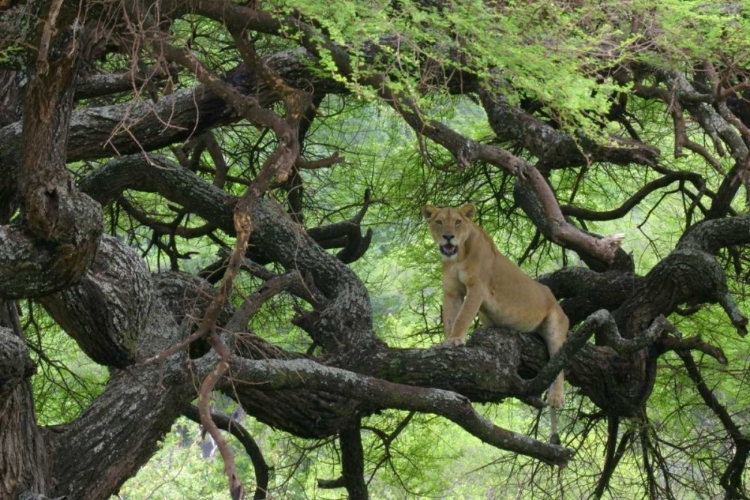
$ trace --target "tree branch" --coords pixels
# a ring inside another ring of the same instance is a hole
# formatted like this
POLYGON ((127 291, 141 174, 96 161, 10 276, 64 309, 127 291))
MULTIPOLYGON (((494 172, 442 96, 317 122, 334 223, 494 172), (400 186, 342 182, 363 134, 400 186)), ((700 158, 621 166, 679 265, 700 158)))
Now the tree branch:
POLYGON ((629 212, 650 194, 658 189, 665 187, 675 182, 689 180, 695 184, 699 189, 704 185, 704 181, 700 175, 690 172, 674 172, 644 185, 618 208, 607 211, 596 211, 568 205, 564 205, 560 207, 563 215, 593 221, 602 221, 619 219, 629 212))
POLYGON ((660 339, 659 344, 661 348, 664 352, 673 351, 689 351, 694 350, 702 352, 714 358, 722 365, 727 365, 728 361, 721 348, 703 341, 699 335, 694 337, 684 338, 664 337, 660 339))
POLYGON ((667 327, 666 317, 660 316, 644 331, 636 337, 628 340, 622 338, 619 333, 614 319, 607 310, 602 309, 589 316, 584 322, 565 342, 560 349, 528 384, 527 394, 538 394, 551 384, 557 375, 570 361, 594 333, 599 333, 606 344, 620 354, 627 355, 642 349, 653 343, 667 327))
POLYGON ((3 416, 7 407, 11 394, 19 383, 36 373, 36 365, 29 355, 28 349, 24 341, 19 337, 10 328, 0 328, 0 421, 2 421, 3 416))
POLYGON ((365 483, 364 472, 364 452, 362 446, 360 428, 360 420, 357 418, 353 425, 342 430, 339 434, 342 456, 342 477, 350 500, 368 500, 368 495, 367 484, 365 483))
MULTIPOLYGON (((534 156, 538 158, 536 167, 542 171, 586 165, 596 162, 605 162, 620 165, 636 164, 653 166, 660 155, 659 149, 639 141, 629 141, 622 138, 611 136, 609 143, 602 143, 586 137, 572 135, 555 129, 549 124, 518 107, 509 105, 506 98, 500 93, 495 93, 481 88, 478 93, 489 122, 499 142, 512 141, 523 146, 534 156)), ((494 83, 493 88, 505 88, 508 83, 500 80, 494 83)))
POLYGON ((720 483, 727 493, 728 497, 736 497, 740 498, 746 496, 743 480, 743 475, 750 450, 750 439, 744 435, 732 418, 727 410, 718 400, 711 389, 707 385, 689 351, 679 351, 675 351, 683 362, 690 378, 695 385, 700 395, 706 404, 721 422, 735 446, 732 459, 721 478, 720 483))
POLYGON ((619 417, 608 417, 608 437, 606 447, 606 455, 605 462, 602 468, 602 472, 598 481, 592 497, 597 498, 601 498, 605 491, 609 486, 609 482, 621 459, 632 441, 634 433, 631 429, 625 432, 620 440, 618 446, 617 441, 619 426, 619 417))
MULTIPOLYGON (((263 500, 267 498, 269 477, 270 468, 266 462, 260 449, 253 437, 240 423, 233 419, 224 415, 212 413, 212 419, 220 429, 230 433, 240 441, 251 460, 255 471, 256 485, 254 496, 254 500, 263 500)), ((196 406, 190 405, 182 414, 196 423, 201 424, 201 420, 196 406)))
POLYGON ((311 360, 266 360, 252 361, 233 359, 231 365, 232 375, 244 381, 264 385, 264 390, 274 390, 303 388, 323 390, 364 401, 379 408, 392 408, 440 415, 452 421, 483 441, 498 448, 533 457, 552 464, 565 465, 572 456, 573 451, 554 445, 547 444, 496 426, 476 412, 472 407, 468 399, 448 391, 401 385, 369 377, 345 370, 321 365, 311 360))

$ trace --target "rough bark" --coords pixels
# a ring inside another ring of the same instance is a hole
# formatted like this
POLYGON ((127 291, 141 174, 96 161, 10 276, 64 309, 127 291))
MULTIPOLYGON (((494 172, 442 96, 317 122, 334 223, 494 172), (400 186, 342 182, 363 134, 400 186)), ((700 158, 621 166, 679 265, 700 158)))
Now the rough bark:
POLYGON ((2 305, 2 313, 0 317, 0 387, 0 466, 0 497, 9 498, 18 491, 26 491, 43 494, 47 492, 50 484, 49 469, 50 462, 45 441, 36 421, 32 386, 29 378, 36 372, 36 366, 29 356, 28 350, 23 339, 14 302, 4 301, 2 305))
MULTIPOLYGON (((176 419, 196 395, 185 361, 186 357, 184 352, 168 359, 162 364, 137 365, 124 370, 115 371, 102 395, 74 421, 52 429, 49 435, 54 462, 55 494, 78 498, 107 499, 151 457, 156 450, 159 442, 169 430, 176 419)), ((180 339, 180 330, 165 310, 155 306, 142 333, 151 339, 141 344, 138 354, 144 357, 151 356, 180 339)))
POLYGON ((148 270, 142 260, 114 237, 103 237, 96 258, 88 273, 77 283, 63 291, 43 297, 40 301, 50 315, 78 344, 91 359, 103 365, 124 368, 135 361, 140 336, 149 317, 153 293, 148 270))
POLYGON ((367 500, 369 497, 367 487, 364 476, 364 456, 360 432, 360 425, 358 421, 356 424, 341 431, 339 439, 342 453, 342 474, 347 491, 351 500, 367 500))

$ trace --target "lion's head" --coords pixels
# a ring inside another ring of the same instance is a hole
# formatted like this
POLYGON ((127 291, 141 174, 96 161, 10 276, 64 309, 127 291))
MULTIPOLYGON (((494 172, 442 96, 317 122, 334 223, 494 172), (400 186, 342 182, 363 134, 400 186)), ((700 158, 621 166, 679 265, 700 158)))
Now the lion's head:
POLYGON ((450 207, 438 208, 436 206, 428 204, 423 207, 421 211, 422 215, 427 222, 429 226, 432 237, 438 245, 441 253, 444 259, 452 259, 457 255, 460 247, 471 232, 471 219, 475 212, 475 207, 471 204, 464 204, 458 209, 450 207))

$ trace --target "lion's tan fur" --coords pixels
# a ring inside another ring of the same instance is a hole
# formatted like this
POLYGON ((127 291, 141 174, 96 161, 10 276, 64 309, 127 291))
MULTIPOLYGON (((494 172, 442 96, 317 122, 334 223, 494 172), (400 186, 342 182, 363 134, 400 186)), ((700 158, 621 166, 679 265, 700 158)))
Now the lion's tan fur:
MULTIPOLYGON (((432 237, 439 246, 443 262, 443 321, 445 333, 445 345, 462 345, 466 343, 467 329, 478 314, 482 325, 504 327, 523 332, 537 331, 543 336, 551 356, 557 352, 567 337, 568 320, 549 288, 531 279, 520 268, 499 252, 489 235, 471 220, 476 209, 470 203, 457 208, 438 208, 432 205, 423 206, 422 214, 428 223, 432 237)), ((561 373, 550 388, 549 402, 554 409, 563 406, 563 374, 561 373)))

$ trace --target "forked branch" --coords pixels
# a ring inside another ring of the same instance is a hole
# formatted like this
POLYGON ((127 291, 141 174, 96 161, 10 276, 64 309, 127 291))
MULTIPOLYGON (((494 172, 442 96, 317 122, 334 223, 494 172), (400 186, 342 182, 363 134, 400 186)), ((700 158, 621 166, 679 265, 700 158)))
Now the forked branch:
POLYGON ((593 334, 599 333, 609 347, 621 354, 626 355, 644 348, 654 342, 667 328, 667 319, 659 315, 646 330, 636 337, 631 339, 625 339, 620 335, 615 320, 607 310, 602 309, 590 315, 578 329, 572 334, 568 338, 560 349, 539 372, 535 378, 528 382, 527 394, 538 394, 551 384, 557 375, 584 345, 593 334))

